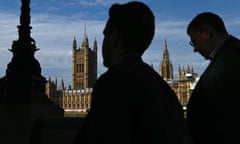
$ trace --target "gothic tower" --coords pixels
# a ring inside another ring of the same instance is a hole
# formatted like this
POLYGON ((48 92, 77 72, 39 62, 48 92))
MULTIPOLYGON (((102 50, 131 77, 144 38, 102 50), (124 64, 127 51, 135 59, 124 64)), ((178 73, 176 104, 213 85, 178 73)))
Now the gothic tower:
POLYGON ((189 64, 187 68, 186 71, 184 67, 181 68, 179 65, 178 72, 178 87, 176 92, 178 96, 180 103, 184 106, 186 106, 191 95, 191 93, 193 89, 194 84, 195 84, 197 79, 197 75, 194 71, 193 67, 190 67, 189 64))
POLYGON ((72 89, 77 90, 75 89, 79 89, 92 88, 97 78, 97 43, 96 38, 94 41, 92 50, 89 46, 88 38, 86 32, 86 27, 85 25, 84 37, 80 48, 77 48, 77 42, 75 36, 73 41, 72 56, 72 89))
POLYGON ((165 81, 169 81, 173 80, 173 67, 169 57, 169 55, 167 47, 167 42, 165 38, 164 44, 164 48, 162 61, 160 65, 160 74, 165 81))

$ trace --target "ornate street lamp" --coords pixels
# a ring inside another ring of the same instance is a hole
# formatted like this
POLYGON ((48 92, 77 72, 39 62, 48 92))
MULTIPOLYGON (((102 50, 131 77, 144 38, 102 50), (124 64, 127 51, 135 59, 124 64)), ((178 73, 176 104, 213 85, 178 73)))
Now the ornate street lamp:
POLYGON ((12 47, 10 50, 13 54, 13 56, 10 63, 7 65, 6 76, 0 79, 0 104, 40 104, 53 103, 47 97, 45 93, 45 88, 46 80, 41 74, 41 68, 39 63, 34 56, 34 54, 38 49, 36 48, 35 41, 31 36, 31 31, 32 27, 30 25, 31 21, 30 16, 30 9, 29 5, 31 0, 21 0, 22 6, 21 5, 20 25, 18 25, 18 32, 19 36, 18 40, 13 41, 12 47))
POLYGON ((41 138, 38 131, 40 127, 39 121, 43 118, 52 117, 64 117, 64 110, 56 105, 49 99, 47 97, 45 93, 45 88, 46 80, 41 74, 41 68, 39 62, 34 58, 34 53, 38 50, 35 45, 35 40, 31 37, 30 14, 30 0, 21 0, 22 5, 21 7, 20 24, 18 27, 18 32, 19 36, 18 40, 13 41, 12 48, 9 50, 12 52, 13 56, 10 62, 7 67, 6 74, 3 78, 0 79, 0 109, 1 121, 0 126, 4 133, 1 133, 1 141, 7 141, 7 143, 38 143, 41 138), (11 133, 14 131, 16 133, 11 133))

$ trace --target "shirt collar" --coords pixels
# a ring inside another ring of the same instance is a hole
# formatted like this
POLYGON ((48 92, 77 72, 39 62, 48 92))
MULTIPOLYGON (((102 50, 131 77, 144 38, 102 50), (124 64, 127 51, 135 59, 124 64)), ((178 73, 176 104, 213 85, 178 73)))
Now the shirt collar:
POLYGON ((120 57, 116 62, 111 65, 111 67, 118 64, 124 59, 129 56, 138 56, 140 54, 136 53, 130 53, 126 54, 120 57))

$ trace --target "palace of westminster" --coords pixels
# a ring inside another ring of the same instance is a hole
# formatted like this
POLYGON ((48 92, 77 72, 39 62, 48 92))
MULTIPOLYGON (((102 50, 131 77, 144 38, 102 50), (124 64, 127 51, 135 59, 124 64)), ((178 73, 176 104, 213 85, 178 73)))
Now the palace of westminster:
MULTIPOLYGON (((49 98, 62 108, 63 108, 65 112, 87 112, 90 108, 91 97, 92 89, 94 84, 97 79, 97 42, 95 38, 92 49, 91 47, 90 49, 87 35, 85 29, 85 35, 83 39, 82 43, 80 47, 77 46, 77 42, 75 36, 72 45, 72 85, 67 88, 64 85, 63 79, 58 85, 57 79, 53 80, 49 77, 48 81, 46 85, 46 93, 49 98)), ((174 79, 173 74, 173 67, 171 63, 167 46, 167 42, 165 39, 164 44, 163 56, 160 65, 159 73, 162 77, 170 86, 173 89, 177 96, 184 109, 186 108, 186 105, 190 97, 192 91, 199 78, 195 72, 193 68, 188 65, 186 69, 179 66, 178 71, 178 80, 174 79)))
MULTIPOLYGON (((60 144, 71 143, 75 138, 84 121, 83 115, 90 109, 92 89, 97 79, 97 42, 95 38, 92 48, 89 47, 88 38, 85 31, 85 35, 83 40, 81 46, 77 46, 77 41, 75 37, 72 46, 72 83, 71 87, 66 88, 62 80, 60 84, 50 78, 47 81, 43 75, 42 77, 40 64, 34 55, 38 49, 35 44, 35 40, 31 36, 31 31, 32 27, 30 25, 31 21, 30 14, 30 0, 21 0, 21 4, 20 24, 17 26, 18 30, 18 39, 13 41, 11 49, 9 49, 12 54, 12 60, 7 64, 6 75, 0 78, 0 107, 1 120, 0 124, 1 130, 1 143, 16 143, 33 144, 58 143, 60 144), (79 116, 73 118, 69 116, 74 113, 79 116), (70 115, 66 116, 67 112, 70 115)), ((163 56, 160 66, 160 70, 159 74, 166 80, 176 93, 183 107, 187 104, 192 89, 197 80, 197 75, 193 72, 193 68, 188 67, 185 71, 184 68, 179 68, 178 80, 174 80, 173 75, 173 69, 169 58, 169 54, 167 48, 167 42, 165 41, 163 56)))

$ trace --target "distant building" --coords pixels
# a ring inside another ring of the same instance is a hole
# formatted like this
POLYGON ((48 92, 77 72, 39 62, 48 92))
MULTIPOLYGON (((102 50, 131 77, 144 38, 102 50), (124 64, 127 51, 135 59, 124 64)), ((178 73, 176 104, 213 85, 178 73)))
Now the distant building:
MULTIPOLYGON (((48 81, 45 86, 46 93, 49 99, 50 99, 56 103, 58 105, 62 107, 62 97, 60 96, 60 92, 57 86, 58 85, 57 83, 57 79, 54 80, 56 81, 52 80, 49 76, 48 81)), ((62 83, 63 85, 63 80, 62 83)))
POLYGON ((86 29, 85 28, 84 37, 84 38, 82 42, 81 47, 78 48, 76 38, 74 37, 72 48, 72 86, 66 88, 63 81, 63 79, 61 83, 59 88, 57 82, 57 80, 53 81, 52 81, 50 77, 46 86, 46 92, 49 98, 51 99, 61 106, 65 111, 66 112, 83 112, 88 111, 89 107, 90 109, 90 105, 92 90, 93 86, 96 81, 97 77, 97 42, 95 38, 93 45, 93 48, 90 48, 89 45, 88 38, 86 33, 86 29))
POLYGON ((179 100, 183 107, 183 109, 185 109, 191 95, 192 91, 194 88, 199 78, 197 74, 194 71, 193 67, 190 67, 188 64, 186 71, 183 66, 182 69, 179 65, 178 72, 178 79, 174 79, 173 74, 173 68, 168 51, 167 45, 167 41, 165 39, 164 44, 164 48, 162 61, 160 64, 160 68, 159 72, 163 79, 169 84, 176 94, 179 100))
MULTIPOLYGON (((72 49, 72 87, 65 88, 63 80, 61 82, 58 88, 57 80, 53 81, 50 77, 46 86, 46 92, 49 98, 54 101, 58 104, 63 108, 64 108, 65 112, 84 112, 89 110, 90 108, 92 89, 95 82, 97 78, 97 42, 95 38, 93 45, 93 49, 89 48, 88 38, 85 30, 85 36, 82 43, 80 48, 77 48, 77 42, 75 37, 74 37, 72 49)), ((167 45, 167 41, 165 39, 164 44, 163 56, 160 65, 159 73, 162 77, 170 86, 174 91, 183 107, 185 109, 192 92, 198 80, 198 77, 193 68, 188 65, 186 69, 179 66, 178 71, 178 78, 174 80, 173 67, 170 58, 167 45)), ((153 65, 149 65, 152 67, 153 69, 153 65)))
POLYGON ((81 47, 79 48, 77 48, 77 42, 75 37, 73 41, 72 58, 72 89, 77 90, 79 89, 92 88, 97 78, 97 43, 96 39, 94 40, 93 49, 89 48, 88 38, 85 30, 85 34, 81 47))
POLYGON ((164 42, 164 47, 162 61, 160 65, 160 67, 159 72, 162 77, 165 81, 173 81, 173 68, 172 64, 170 60, 169 54, 168 52, 166 38, 164 42))

